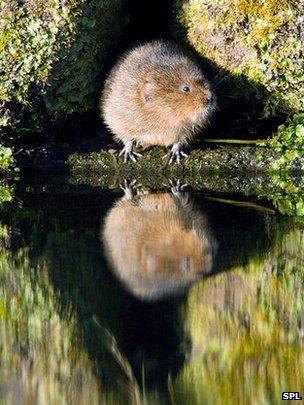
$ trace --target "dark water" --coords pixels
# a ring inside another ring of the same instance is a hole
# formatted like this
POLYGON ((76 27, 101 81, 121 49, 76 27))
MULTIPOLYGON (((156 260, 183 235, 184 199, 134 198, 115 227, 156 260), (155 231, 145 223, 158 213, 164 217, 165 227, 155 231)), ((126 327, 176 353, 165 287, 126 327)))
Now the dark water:
POLYGON ((304 391, 303 373, 304 369, 303 341, 304 334, 303 243, 303 229, 295 219, 285 217, 262 205, 237 206, 227 198, 215 201, 201 193, 180 191, 176 188, 163 192, 108 190, 93 189, 89 191, 76 186, 71 191, 35 192, 25 185, 17 191, 12 201, 4 204, 1 210, 0 291, 0 394, 4 403, 116 403, 175 403, 179 404, 222 403, 276 403, 280 401, 282 391, 304 391))

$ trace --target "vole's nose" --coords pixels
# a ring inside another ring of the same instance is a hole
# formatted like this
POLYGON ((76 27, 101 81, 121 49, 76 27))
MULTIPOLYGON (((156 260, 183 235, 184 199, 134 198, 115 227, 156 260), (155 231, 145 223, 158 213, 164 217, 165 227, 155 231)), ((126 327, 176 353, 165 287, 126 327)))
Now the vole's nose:
POLYGON ((215 103, 215 98, 211 93, 209 97, 207 97, 206 102, 208 106, 209 106, 215 103))

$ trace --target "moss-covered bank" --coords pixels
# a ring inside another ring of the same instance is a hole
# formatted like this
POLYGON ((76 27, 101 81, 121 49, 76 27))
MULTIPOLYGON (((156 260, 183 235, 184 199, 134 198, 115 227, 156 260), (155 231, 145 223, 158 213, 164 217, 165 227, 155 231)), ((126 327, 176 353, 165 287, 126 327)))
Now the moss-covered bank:
MULTIPOLYGON (((177 0, 175 9, 179 26, 183 33, 181 37, 187 40, 199 54, 210 59, 217 65, 236 75, 242 74, 256 86, 263 85, 269 92, 269 96, 265 102, 265 114, 284 105, 293 110, 303 110, 304 106, 303 83, 303 7, 300 0, 267 1, 261 0, 224 0, 208 1, 192 0, 177 0)), ((241 83, 239 91, 244 92, 246 88, 246 81, 239 76, 241 83)))
POLYGON ((59 0, 35 1, 0 0, 0 73, 1 77, 0 86, 0 130, 4 128, 25 129, 29 127, 36 130, 42 125, 46 126, 51 120, 57 120, 61 117, 77 112, 89 111, 94 105, 98 82, 96 79, 101 70, 110 48, 126 23, 126 19, 121 12, 123 0, 102 0, 98 1, 88 0, 68 0, 63 2, 59 0))

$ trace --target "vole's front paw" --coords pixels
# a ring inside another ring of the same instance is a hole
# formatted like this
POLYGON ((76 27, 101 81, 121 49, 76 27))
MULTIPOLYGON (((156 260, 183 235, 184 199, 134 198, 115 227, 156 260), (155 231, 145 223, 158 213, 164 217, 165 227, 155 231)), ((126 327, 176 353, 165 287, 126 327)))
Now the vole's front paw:
POLYGON ((185 205, 188 203, 189 199, 189 193, 185 191, 185 190, 188 185, 189 184, 181 184, 179 179, 175 180, 168 179, 169 184, 163 184, 167 187, 170 188, 171 193, 175 196, 174 197, 178 198, 183 205, 185 205))
POLYGON ((176 162, 176 163, 180 164, 182 159, 185 158, 187 158, 188 155, 184 152, 181 150, 181 146, 182 146, 180 142, 176 142, 178 143, 174 143, 169 153, 164 156, 163 159, 167 158, 168 159, 169 159, 168 163, 170 164, 174 163, 175 160, 176 162))
POLYGON ((142 156, 142 154, 133 151, 133 142, 131 141, 126 141, 123 148, 119 154, 119 156, 123 156, 124 158, 124 162, 126 162, 129 160, 136 162, 137 158, 142 156))
POLYGON ((181 184, 179 179, 175 180, 177 181, 171 181, 173 180, 169 179, 169 186, 172 193, 173 194, 176 196, 179 196, 180 194, 180 193, 184 192, 185 188, 189 185, 187 184, 181 184))
POLYGON ((124 199, 126 199, 130 200, 134 198, 136 191, 140 186, 141 188, 141 184, 137 184, 137 180, 129 181, 125 179, 124 181, 124 185, 120 185, 120 187, 124 192, 124 199))

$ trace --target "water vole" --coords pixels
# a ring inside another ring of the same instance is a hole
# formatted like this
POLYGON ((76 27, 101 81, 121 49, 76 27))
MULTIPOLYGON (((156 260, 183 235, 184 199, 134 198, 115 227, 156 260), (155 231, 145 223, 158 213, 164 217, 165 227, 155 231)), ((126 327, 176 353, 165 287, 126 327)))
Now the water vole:
POLYGON ((155 41, 138 47, 125 54, 110 73, 105 85, 101 100, 101 108, 105 123, 115 135, 115 139, 124 143, 124 147, 121 152, 124 156, 125 161, 129 158, 135 162, 135 154, 132 150, 134 142, 144 145, 155 145, 172 146, 170 163, 175 159, 179 162, 181 157, 186 155, 181 150, 181 146, 191 139, 196 131, 205 125, 216 104, 215 97, 208 82, 199 66, 179 47, 172 42, 155 41))
POLYGON ((114 272, 126 288, 134 295, 145 300, 157 300, 184 292, 190 285, 212 271, 214 257, 216 253, 217 244, 208 225, 207 218, 198 211, 186 195, 156 194, 133 196, 127 191, 125 197, 119 200, 107 214, 102 232, 102 237, 107 258, 114 272))

